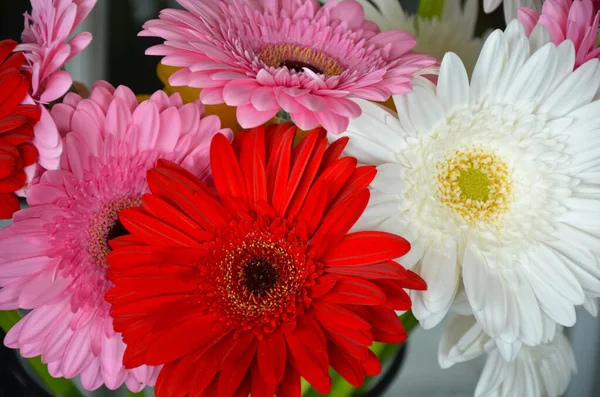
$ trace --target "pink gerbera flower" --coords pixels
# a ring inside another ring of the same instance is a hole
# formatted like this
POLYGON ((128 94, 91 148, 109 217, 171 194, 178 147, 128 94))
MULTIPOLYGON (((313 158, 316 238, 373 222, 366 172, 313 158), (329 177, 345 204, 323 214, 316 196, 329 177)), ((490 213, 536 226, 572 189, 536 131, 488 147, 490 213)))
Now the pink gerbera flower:
POLYGON ((595 42, 597 37, 600 19, 600 13, 598 13, 593 0, 546 0, 543 5, 541 14, 532 9, 525 7, 519 8, 518 17, 529 36, 537 25, 542 25, 547 29, 554 44, 558 45, 566 40, 571 40, 575 46, 576 54, 575 69, 592 58, 600 58, 600 48, 595 48, 595 42))
POLYGON ((231 139, 232 132, 220 130, 220 122, 217 116, 203 117, 203 106, 199 101, 184 105, 178 94, 168 97, 162 90, 138 106, 134 93, 124 87, 115 88, 101 81, 93 87, 90 99, 84 99, 73 93, 67 94, 62 104, 53 105, 52 115, 64 139, 65 150, 61 159, 61 170, 47 171, 29 191, 28 200, 30 207, 15 214, 14 223, 0 231, 0 310, 17 309, 34 309, 6 335, 5 345, 20 349, 24 357, 41 356, 53 376, 70 378, 80 374, 84 387, 91 390, 103 384, 114 390, 124 382, 134 392, 154 383, 159 368, 141 367, 131 370, 123 369, 122 360, 125 347, 120 334, 115 333, 104 294, 111 286, 106 277, 106 256, 111 251, 108 240, 126 233, 117 216, 121 209, 139 205, 143 194, 147 192, 146 172, 161 158, 168 159, 203 177, 209 174, 209 143, 216 133, 223 132, 231 139))
MULTIPOLYGON (((23 68, 31 74, 31 90, 24 100, 23 104, 37 104, 41 112, 40 120, 34 127, 34 137, 32 142, 38 150, 39 156, 36 164, 25 168, 28 184, 36 175, 40 175, 45 169, 58 169, 62 148, 62 140, 49 112, 44 105, 57 100, 65 95, 71 87, 73 82, 70 74, 64 70, 64 65, 72 58, 88 46, 92 38, 91 33, 83 32, 69 38, 95 5, 97 0, 31 0, 32 10, 31 15, 25 13, 25 25, 20 44, 14 49, 24 53, 26 62, 23 68)), ((28 185, 16 193, 21 196, 25 196, 28 185)))
POLYGON ((360 108, 351 98, 384 101, 394 94, 404 94, 412 90, 411 80, 414 74, 435 63, 435 59, 411 51, 416 42, 411 34, 399 31, 380 32, 376 24, 365 20, 363 7, 354 0, 330 1, 322 7, 317 0, 177 0, 187 11, 168 9, 161 11, 160 19, 147 22, 141 35, 162 37, 166 40, 164 44, 150 48, 146 54, 165 56, 162 63, 183 68, 172 75, 169 81, 171 85, 202 88, 201 99, 205 104, 225 104, 237 107, 237 118, 242 127, 251 128, 272 119, 282 108, 301 129, 308 130, 321 125, 334 134, 344 132, 350 120, 362 114, 360 108))

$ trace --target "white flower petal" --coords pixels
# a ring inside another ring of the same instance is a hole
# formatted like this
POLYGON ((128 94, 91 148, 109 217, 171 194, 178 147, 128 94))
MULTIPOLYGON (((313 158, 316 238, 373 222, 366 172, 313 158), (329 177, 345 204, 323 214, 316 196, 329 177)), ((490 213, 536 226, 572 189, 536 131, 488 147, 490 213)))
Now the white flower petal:
MULTIPOLYGON (((445 113, 442 106, 443 100, 440 96, 439 100, 434 93, 429 89, 423 87, 415 86, 412 93, 407 95, 407 111, 410 116, 411 123, 416 132, 417 136, 421 136, 429 134, 433 128, 441 122, 445 120, 445 113)), ((468 81, 466 81, 467 84, 465 88, 468 93, 468 81)), ((438 86, 438 97, 440 94, 440 86, 438 86)))
POLYGON ((522 347, 522 343, 520 341, 516 341, 511 343, 508 343, 503 340, 499 338, 495 340, 496 347, 501 355, 505 361, 513 361, 518 355, 522 347))
POLYGON ((462 62, 455 53, 447 53, 442 60, 438 82, 437 95, 442 105, 448 114, 459 108, 466 107, 469 102, 469 83, 466 70, 462 62))
POLYGON ((470 304, 474 311, 480 311, 484 308, 486 297, 487 273, 485 269, 486 267, 484 256, 473 246, 469 246, 466 250, 463 260, 463 271, 462 275, 466 293, 470 304))
POLYGON ((587 297, 585 302, 583 306, 588 313, 590 313, 593 317, 597 317, 599 309, 598 300, 596 297, 587 297))
POLYGON ((535 51, 545 45, 552 42, 551 36, 546 28, 542 24, 537 24, 534 28, 532 32, 529 37, 530 47, 532 52, 535 51))
POLYGON ((490 13, 496 9, 502 2, 502 0, 484 0, 483 3, 483 5, 485 13, 490 13))
POLYGON ((548 76, 552 76, 557 65, 556 51, 556 47, 551 44, 548 44, 537 51, 518 69, 509 85, 506 95, 504 99, 509 103, 514 103, 518 107, 520 102, 538 101, 542 99, 548 88, 551 80, 548 76))
POLYGON ((483 331, 473 316, 452 316, 449 320, 439 345, 438 352, 438 362, 443 369, 448 368, 457 363, 469 361, 479 356, 485 351, 484 347, 489 338, 483 331))
POLYGON ((489 93, 493 93, 496 89, 498 81, 509 57, 508 46, 504 36, 499 29, 490 34, 483 47, 472 74, 471 85, 471 104, 480 103, 489 93))
POLYGON ((475 392, 475 396, 488 396, 511 397, 521 396, 534 397, 558 397, 565 392, 572 375, 576 370, 573 352, 568 341, 560 332, 552 342, 534 347, 523 347, 512 361, 504 360, 497 349, 491 351, 486 362, 475 392))
POLYGON ((576 70, 564 79, 554 92, 549 95, 542 103, 538 110, 541 114, 547 114, 554 118, 561 117, 590 102, 594 97, 600 85, 600 61, 596 59, 592 59, 582 65, 576 70))
POLYGON ((372 188, 386 194, 392 194, 401 195, 407 188, 407 184, 402 178, 402 174, 404 170, 404 167, 397 163, 386 163, 377 167, 377 173, 375 178, 371 184, 372 188))
POLYGON ((446 239, 438 244, 432 244, 425 253, 421 262, 421 276, 428 281, 428 289, 422 292, 425 306, 432 312, 444 311, 448 312, 458 288, 459 276, 459 267, 457 261, 457 245, 455 241, 451 239, 446 239))
POLYGON ((535 254, 531 255, 531 260, 529 270, 535 273, 539 278, 543 279, 546 284, 550 286, 567 301, 575 305, 583 304, 585 298, 583 290, 580 284, 561 259, 561 257, 556 255, 554 251, 550 250, 546 245, 540 245, 536 251, 535 254))

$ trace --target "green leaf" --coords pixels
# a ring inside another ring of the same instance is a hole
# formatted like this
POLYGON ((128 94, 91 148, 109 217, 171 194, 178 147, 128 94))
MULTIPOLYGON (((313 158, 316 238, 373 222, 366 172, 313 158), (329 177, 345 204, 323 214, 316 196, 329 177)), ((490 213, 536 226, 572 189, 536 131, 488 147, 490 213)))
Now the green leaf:
POLYGON ((440 18, 442 14, 444 6, 444 0, 420 0, 419 5, 417 11, 417 15, 422 18, 428 19, 435 18, 440 18))
MULTIPOLYGON (((51 392, 54 395, 58 397, 82 397, 82 395, 72 382, 63 378, 54 378, 49 373, 46 364, 44 364, 39 357, 36 357, 27 359, 28 362, 38 375, 51 392)), ((0 326, 6 334, 22 317, 18 311, 0 311, 0 326)))
POLYGON ((144 390, 142 390, 139 392, 133 392, 129 390, 127 390, 127 397, 141 397, 145 396, 145 394, 144 390))

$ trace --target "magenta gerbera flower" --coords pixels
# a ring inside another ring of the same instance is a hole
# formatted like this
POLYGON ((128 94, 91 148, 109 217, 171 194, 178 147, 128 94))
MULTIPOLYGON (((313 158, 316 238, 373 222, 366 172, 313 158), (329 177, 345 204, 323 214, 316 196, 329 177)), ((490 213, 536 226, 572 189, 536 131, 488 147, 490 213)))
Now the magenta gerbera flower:
POLYGON ((124 87, 114 88, 107 83, 100 82, 93 87, 90 99, 83 99, 75 94, 67 94, 63 102, 53 107, 52 114, 61 134, 65 135, 61 169, 44 173, 39 183, 30 188, 28 199, 29 208, 14 214, 14 223, 0 231, 0 304, 0 310, 17 309, 34 309, 6 335, 5 345, 20 349, 24 357, 41 356, 53 376, 70 378, 80 374, 84 387, 91 390, 104 384, 113 390, 125 382, 133 392, 155 382, 158 368, 142 366, 128 371, 122 366, 122 359, 125 347, 120 334, 114 332, 108 304, 103 297, 111 285, 106 277, 106 257, 111 250, 108 240, 126 233, 117 216, 121 209, 140 205, 142 194, 149 192, 146 180, 146 171, 155 166, 159 158, 169 159, 206 179, 210 172, 208 154, 211 138, 220 131, 232 138, 231 130, 220 130, 220 122, 217 116, 203 117, 203 106, 199 101, 184 105, 178 94, 171 97, 160 91, 139 105, 133 92, 124 87))
POLYGON ((171 76, 169 83, 174 86, 189 86, 202 89, 201 100, 206 104, 225 104, 237 107, 237 117, 241 127, 250 128, 263 124, 283 109, 300 128, 308 130, 321 125, 331 132, 342 133, 351 119, 361 115, 360 107, 350 99, 359 98, 376 101, 386 101, 391 95, 408 93, 412 88, 411 81, 414 74, 435 63, 435 59, 411 51, 417 41, 411 34, 399 31, 380 32, 376 24, 365 20, 363 7, 354 0, 330 1, 322 7, 317 0, 177 0, 187 11, 170 9, 162 10, 160 19, 147 22, 141 35, 163 37, 166 43, 149 48, 146 54, 166 56, 161 63, 183 68, 171 76))

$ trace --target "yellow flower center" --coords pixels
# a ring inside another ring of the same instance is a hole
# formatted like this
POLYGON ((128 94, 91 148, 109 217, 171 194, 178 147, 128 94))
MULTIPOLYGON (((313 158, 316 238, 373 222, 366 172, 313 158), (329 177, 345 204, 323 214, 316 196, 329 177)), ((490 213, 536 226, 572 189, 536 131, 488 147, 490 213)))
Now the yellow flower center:
POLYGON ((437 186, 440 201, 462 217, 469 223, 480 221, 497 221, 502 214, 509 208, 512 194, 512 184, 509 178, 509 169, 505 162, 495 154, 479 148, 472 148, 464 150, 459 150, 449 155, 445 161, 438 163, 437 186))
POLYGON ((484 201, 488 199, 490 190, 490 181, 486 173, 485 173, 479 169, 471 168, 465 170, 461 170, 457 179, 458 185, 461 191, 461 196, 471 200, 484 201))
POLYGON ((305 47, 292 44, 270 44, 257 55, 267 66, 277 68, 286 67, 297 72, 302 72, 307 68, 318 74, 322 74, 326 76, 336 76, 341 74, 344 70, 343 66, 335 59, 326 54, 308 47, 305 47))

